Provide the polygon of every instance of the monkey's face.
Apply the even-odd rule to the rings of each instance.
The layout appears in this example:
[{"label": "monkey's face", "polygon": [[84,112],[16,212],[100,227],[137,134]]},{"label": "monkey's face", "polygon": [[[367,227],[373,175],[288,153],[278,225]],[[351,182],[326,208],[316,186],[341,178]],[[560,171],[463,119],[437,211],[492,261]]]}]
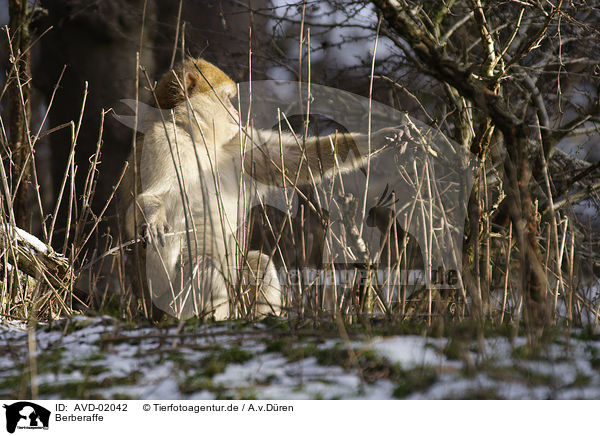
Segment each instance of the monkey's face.
[{"label": "monkey's face", "polygon": [[158,106],[163,109],[178,109],[184,119],[188,112],[187,101],[193,111],[195,119],[191,120],[193,126],[200,129],[207,140],[213,141],[217,144],[227,142],[238,133],[239,118],[237,108],[237,104],[232,101],[237,96],[237,85],[221,70],[212,64],[200,58],[188,58],[185,62],[163,76],[156,89],[156,94]]},{"label": "monkey's face", "polygon": [[233,84],[228,84],[219,88],[216,93],[219,97],[217,104],[220,109],[222,109],[221,113],[218,119],[222,120],[222,126],[224,131],[225,139],[228,143],[239,131],[239,123],[241,122],[237,108],[237,87]]},{"label": "monkey's face", "polygon": [[185,76],[188,97],[200,96],[198,104],[193,105],[195,110],[203,111],[205,115],[213,121],[217,123],[218,128],[228,130],[227,125],[236,124],[236,132],[239,119],[237,107],[233,100],[237,97],[237,87],[234,81],[221,70],[212,64],[199,57],[198,59],[189,59],[185,66],[186,71]]},{"label": "monkey's face", "polygon": [[236,85],[227,84],[227,85],[221,87],[217,90],[217,94],[220,95],[223,104],[226,110],[237,125],[239,121],[239,116],[237,108],[237,89]]},{"label": "monkey's face", "polygon": [[189,101],[195,115],[194,126],[197,122],[197,127],[201,130],[201,134],[206,138],[217,145],[227,143],[239,132],[239,116],[233,100],[236,97],[235,88],[228,86],[222,86],[208,92],[192,93],[189,97]]}]

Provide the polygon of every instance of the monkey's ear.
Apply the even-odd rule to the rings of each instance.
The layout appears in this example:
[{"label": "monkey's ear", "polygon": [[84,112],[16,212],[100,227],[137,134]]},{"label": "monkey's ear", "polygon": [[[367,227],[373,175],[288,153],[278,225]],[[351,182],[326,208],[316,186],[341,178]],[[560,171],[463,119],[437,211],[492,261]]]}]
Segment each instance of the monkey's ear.
[{"label": "monkey's ear", "polygon": [[197,82],[197,78],[193,73],[187,72],[185,74],[185,84],[188,95],[191,95],[196,88],[198,83]]}]

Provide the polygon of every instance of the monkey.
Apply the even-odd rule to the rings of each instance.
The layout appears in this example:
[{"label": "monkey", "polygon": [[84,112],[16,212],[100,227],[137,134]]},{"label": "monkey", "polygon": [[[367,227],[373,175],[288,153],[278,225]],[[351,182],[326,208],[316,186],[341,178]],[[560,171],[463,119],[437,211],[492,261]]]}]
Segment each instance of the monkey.
[{"label": "monkey", "polygon": [[[243,125],[232,102],[237,93],[237,85],[226,73],[205,59],[188,57],[182,63],[163,75],[154,91],[154,105],[158,110],[145,121],[144,133],[128,160],[128,169],[121,184],[119,194],[126,238],[132,240],[139,236],[144,243],[136,246],[138,255],[133,270],[140,281],[142,300],[153,303],[152,314],[164,312],[175,317],[210,316],[217,320],[227,319],[239,312],[239,302],[248,302],[252,316],[261,317],[282,312],[282,290],[272,259],[258,250],[246,250],[247,207],[255,196],[267,194],[270,189],[313,182],[363,166],[373,154],[397,142],[402,130],[386,128],[369,135],[347,132],[307,138],[300,142],[293,134],[258,129]],[[232,288],[242,291],[234,295]]]}]

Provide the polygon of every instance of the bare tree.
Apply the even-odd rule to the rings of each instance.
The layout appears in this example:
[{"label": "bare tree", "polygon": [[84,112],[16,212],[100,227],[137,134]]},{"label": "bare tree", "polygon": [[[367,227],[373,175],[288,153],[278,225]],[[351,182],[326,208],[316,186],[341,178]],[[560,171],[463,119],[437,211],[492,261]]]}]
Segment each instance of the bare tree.
[{"label": "bare tree", "polygon": [[[465,249],[466,284],[476,313],[489,312],[489,298],[493,288],[518,286],[520,298],[525,298],[528,318],[534,323],[548,321],[549,308],[556,309],[559,295],[563,295],[566,305],[572,308],[571,299],[578,298],[563,276],[563,270],[572,269],[574,260],[564,255],[565,234],[571,233],[581,240],[584,224],[572,210],[584,197],[598,205],[598,164],[590,164],[564,152],[583,144],[590,151],[584,158],[594,161],[594,144],[598,143],[599,101],[599,16],[596,1],[515,1],[451,0],[437,1],[383,0],[343,2],[333,0],[317,4],[299,1],[278,9],[254,11],[272,18],[280,46],[292,48],[281,52],[280,62],[296,77],[301,77],[309,51],[321,68],[310,65],[314,74],[323,75],[323,69],[334,69],[341,59],[352,65],[343,71],[352,71],[355,81],[339,83],[363,93],[371,76],[372,42],[379,37],[381,53],[375,53],[373,97],[385,99],[418,116],[425,122],[441,130],[484,162],[470,197]],[[511,260],[518,259],[519,282],[509,280],[511,264],[503,264],[499,275],[493,269],[499,265],[500,243],[496,230],[500,230],[503,241],[512,233],[517,244]],[[585,255],[592,266],[599,263],[589,255],[597,246],[597,236],[590,236]],[[291,43],[299,34],[301,38],[300,50]],[[597,301],[585,300],[589,307],[597,307]],[[329,19],[323,19],[325,8]]]},{"label": "bare tree", "polygon": [[10,0],[9,5],[10,20],[9,25],[9,44],[11,67],[8,80],[9,84],[10,123],[9,127],[10,137],[10,179],[14,196],[13,210],[16,225],[26,227],[28,219],[26,210],[31,169],[29,132],[31,120],[31,53],[30,49],[31,37],[29,28],[32,15],[32,11],[27,0]]}]

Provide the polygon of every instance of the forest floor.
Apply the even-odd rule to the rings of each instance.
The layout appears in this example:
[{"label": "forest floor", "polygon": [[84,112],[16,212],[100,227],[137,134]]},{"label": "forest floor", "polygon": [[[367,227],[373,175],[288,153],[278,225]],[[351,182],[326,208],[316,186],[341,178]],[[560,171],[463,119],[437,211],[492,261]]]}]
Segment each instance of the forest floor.
[{"label": "forest floor", "polygon": [[255,324],[236,322],[204,324],[190,322],[174,325],[140,327],[106,316],[88,317],[80,316],[36,328],[34,354],[29,351],[27,328],[21,323],[3,322],[0,327],[0,397],[17,399],[31,397],[29,367],[37,368],[34,382],[42,399],[446,399],[545,399],[600,398],[600,334],[582,330],[552,329],[534,346],[521,334],[508,327],[492,329],[464,325],[429,328],[423,326],[370,321],[340,330],[335,324],[315,326],[290,325],[290,321],[270,319]]}]

